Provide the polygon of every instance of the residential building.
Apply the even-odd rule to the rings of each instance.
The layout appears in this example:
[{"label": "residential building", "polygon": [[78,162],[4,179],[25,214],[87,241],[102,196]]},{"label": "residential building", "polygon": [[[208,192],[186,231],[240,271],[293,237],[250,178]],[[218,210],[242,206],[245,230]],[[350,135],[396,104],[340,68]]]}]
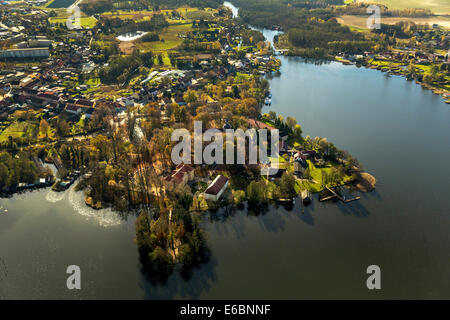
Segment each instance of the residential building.
[{"label": "residential building", "polygon": [[204,197],[206,200],[217,201],[218,201],[220,197],[226,189],[228,186],[229,182],[228,178],[222,175],[218,175],[214,180],[208,187],[204,193]]}]

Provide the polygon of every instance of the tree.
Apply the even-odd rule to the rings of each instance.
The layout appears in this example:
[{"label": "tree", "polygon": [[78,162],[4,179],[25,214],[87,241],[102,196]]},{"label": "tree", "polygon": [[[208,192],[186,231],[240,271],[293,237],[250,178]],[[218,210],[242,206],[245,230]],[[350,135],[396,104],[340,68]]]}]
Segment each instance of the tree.
[{"label": "tree", "polygon": [[293,131],[294,129],[297,124],[297,122],[295,118],[290,116],[289,115],[286,119],[286,124],[289,128],[289,129]]},{"label": "tree", "polygon": [[302,139],[302,130],[301,126],[297,124],[297,126],[296,124],[293,130],[293,133],[292,134],[295,140],[297,141],[301,141]]},{"label": "tree", "polygon": [[7,167],[2,163],[0,163],[0,190],[2,190],[7,187],[9,187],[9,171]]},{"label": "tree", "polygon": [[159,246],[157,246],[152,252],[148,254],[147,261],[148,269],[156,273],[160,273],[165,271],[166,267],[172,263],[170,262],[172,262],[170,257],[164,249]]},{"label": "tree", "polygon": [[69,126],[65,120],[58,118],[57,122],[56,131],[58,135],[58,136],[62,137],[66,136],[69,132]]},{"label": "tree", "polygon": [[187,90],[183,97],[186,103],[194,103],[198,101],[198,96],[196,92],[192,90]]},{"label": "tree", "polygon": [[46,139],[48,136],[48,130],[49,126],[48,122],[44,119],[43,118],[40,122],[39,131]]},{"label": "tree", "polygon": [[247,190],[247,198],[250,204],[255,206],[259,206],[267,201],[266,194],[266,185],[264,181],[253,181],[248,185]]},{"label": "tree", "polygon": [[295,189],[295,187],[296,183],[295,178],[292,173],[284,172],[280,181],[280,191],[281,195],[283,195],[287,197],[294,197],[297,193]]}]

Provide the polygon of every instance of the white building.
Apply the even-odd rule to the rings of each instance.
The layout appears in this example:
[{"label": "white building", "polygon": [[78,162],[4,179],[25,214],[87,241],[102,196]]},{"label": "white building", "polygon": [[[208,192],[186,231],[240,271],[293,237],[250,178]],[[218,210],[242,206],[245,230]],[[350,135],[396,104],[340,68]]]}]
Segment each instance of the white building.
[{"label": "white building", "polygon": [[50,56],[50,53],[48,48],[24,48],[22,49],[12,49],[4,50],[0,51],[0,58],[46,58]]},{"label": "white building", "polygon": [[206,200],[217,201],[226,189],[228,186],[229,182],[228,178],[222,175],[218,175],[215,179],[206,190],[204,193],[204,197]]}]

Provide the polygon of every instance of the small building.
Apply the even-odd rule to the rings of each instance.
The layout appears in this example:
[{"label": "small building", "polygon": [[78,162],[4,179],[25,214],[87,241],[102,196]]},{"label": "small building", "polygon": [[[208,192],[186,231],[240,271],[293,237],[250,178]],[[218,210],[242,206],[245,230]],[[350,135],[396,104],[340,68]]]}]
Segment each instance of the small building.
[{"label": "small building", "polygon": [[178,186],[181,185],[185,185],[190,181],[194,179],[194,168],[188,165],[184,164],[181,164],[177,166],[177,167],[171,174],[164,179],[165,188],[168,190],[172,190]]},{"label": "small building", "polygon": [[70,104],[68,104],[65,109],[66,112],[74,114],[80,114],[81,112],[81,107],[76,105]]},{"label": "small building", "polygon": [[219,200],[220,197],[228,186],[229,182],[228,178],[222,175],[218,175],[214,180],[208,187],[204,193],[204,198],[207,200],[215,201]]},{"label": "small building", "polygon": [[294,161],[294,175],[295,175],[300,178],[302,178],[304,175],[305,169],[306,171],[306,166],[304,162],[295,160],[297,161]]}]

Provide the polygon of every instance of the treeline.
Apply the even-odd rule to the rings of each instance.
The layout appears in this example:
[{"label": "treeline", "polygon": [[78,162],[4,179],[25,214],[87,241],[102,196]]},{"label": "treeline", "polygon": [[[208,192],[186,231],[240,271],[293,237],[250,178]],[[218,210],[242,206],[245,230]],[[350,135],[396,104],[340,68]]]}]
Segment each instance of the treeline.
[{"label": "treeline", "polygon": [[100,19],[97,25],[102,31],[104,34],[117,33],[129,33],[139,31],[145,31],[152,32],[159,31],[169,26],[169,24],[164,16],[165,15],[157,14],[152,16],[151,20],[136,21],[131,19],[109,18],[100,18]]},{"label": "treeline", "polygon": [[308,47],[312,48],[319,47],[327,47],[328,43],[335,41],[360,41],[365,39],[362,35],[352,33],[348,27],[339,25],[339,24],[333,21],[328,21],[323,23],[312,21],[310,23],[289,30],[288,34],[289,42],[296,47]]},{"label": "treeline", "polygon": [[221,0],[150,0],[150,1],[152,5],[155,9],[164,8],[177,8],[181,6],[186,6],[202,8],[217,8],[222,5],[223,1]]},{"label": "treeline", "polygon": [[6,152],[0,152],[0,190],[4,190],[16,186],[20,183],[35,183],[39,177],[40,172],[33,161],[28,153],[24,152],[19,153],[15,158],[10,153]]},{"label": "treeline", "polygon": [[149,68],[153,67],[154,61],[154,56],[152,52],[139,53],[138,51],[134,51],[132,55],[128,56],[117,56],[113,57],[108,66],[101,68],[99,72],[99,76],[102,82],[106,84],[121,83],[125,82],[128,78],[131,75],[141,66]]},{"label": "treeline", "polygon": [[79,6],[81,10],[82,11],[88,15],[92,15],[105,12],[112,11],[114,8],[114,2],[107,0],[99,0],[91,1],[93,0],[89,1],[84,1],[79,4]]},{"label": "treeline", "polygon": [[160,39],[158,34],[156,33],[148,33],[146,34],[140,38],[140,41],[145,42],[150,42],[159,41]]},{"label": "treeline", "polygon": [[394,24],[381,24],[380,29],[375,29],[371,31],[374,33],[385,34],[391,37],[395,37],[399,38],[406,39],[413,37],[416,32],[421,32],[430,29],[430,27],[426,25],[422,25],[409,21],[400,21]]},{"label": "treeline", "polygon": [[[379,4],[377,4],[381,12],[380,12],[383,17],[410,17],[415,18],[424,17],[428,17],[433,15],[432,11],[428,9],[417,8],[395,9],[390,9],[386,6]],[[333,12],[337,15],[368,15],[367,8],[371,5],[367,3],[351,3],[344,7],[336,7]]]},{"label": "treeline", "polygon": [[269,28],[280,27],[288,34],[287,41],[294,47],[290,53],[310,58],[326,59],[330,54],[335,54],[341,52],[346,52],[359,53],[368,50],[373,46],[372,42],[366,40],[363,34],[352,32],[347,26],[343,26],[338,23],[336,19],[333,5],[343,4],[342,1],[314,1],[300,0],[291,2],[287,1],[274,2],[267,0],[253,0],[249,1],[237,0],[236,5],[241,6],[240,15],[244,22],[259,27]]},{"label": "treeline", "polygon": [[242,40],[242,45],[247,46],[255,45],[259,43],[260,42],[265,41],[264,35],[260,32],[255,30],[247,29],[245,30],[243,30],[241,34]]},{"label": "treeline", "polygon": [[118,9],[123,10],[145,10],[151,8],[158,12],[160,9],[177,8],[181,6],[187,6],[203,8],[209,7],[210,8],[217,8],[224,2],[220,0],[144,0],[122,1],[98,0],[85,0],[79,4],[81,10],[89,15],[100,14],[100,13],[114,11]]}]

